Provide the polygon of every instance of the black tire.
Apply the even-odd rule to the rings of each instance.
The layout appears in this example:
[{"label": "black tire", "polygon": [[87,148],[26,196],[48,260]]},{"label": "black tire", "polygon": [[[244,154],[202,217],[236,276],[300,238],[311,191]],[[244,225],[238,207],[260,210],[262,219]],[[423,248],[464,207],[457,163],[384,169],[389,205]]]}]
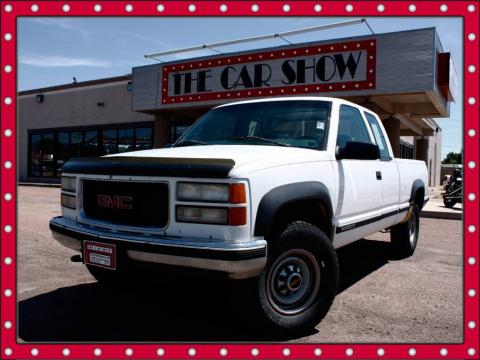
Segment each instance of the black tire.
[{"label": "black tire", "polygon": [[267,265],[254,284],[256,301],[260,316],[269,329],[281,334],[298,334],[312,329],[324,318],[331,306],[336,295],[339,275],[337,255],[331,241],[324,232],[309,223],[297,221],[290,224],[270,246],[269,251]]},{"label": "black tire", "polygon": [[445,207],[450,208],[452,208],[456,203],[456,201],[450,198],[445,198],[444,196],[443,200]]},{"label": "black tire", "polygon": [[418,242],[419,230],[419,210],[418,205],[414,204],[412,209],[408,220],[402,224],[398,224],[391,228],[391,242],[394,253],[399,257],[402,258],[412,256],[416,248]]}]

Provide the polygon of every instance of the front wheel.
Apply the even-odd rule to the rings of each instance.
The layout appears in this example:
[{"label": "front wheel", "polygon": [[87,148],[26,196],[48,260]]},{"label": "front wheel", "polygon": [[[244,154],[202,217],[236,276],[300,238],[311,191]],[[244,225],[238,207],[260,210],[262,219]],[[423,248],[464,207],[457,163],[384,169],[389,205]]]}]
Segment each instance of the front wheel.
[{"label": "front wheel", "polygon": [[391,241],[393,249],[396,255],[403,257],[408,257],[413,255],[417,245],[419,234],[419,208],[415,203],[412,207],[408,220],[403,223],[398,224],[391,228]]},{"label": "front wheel", "polygon": [[443,200],[445,207],[450,208],[452,208],[456,203],[456,201],[450,198],[448,198],[444,197]]},{"label": "front wheel", "polygon": [[330,240],[325,233],[311,224],[297,221],[290,224],[284,232],[273,243],[269,251],[269,259],[266,267],[259,277],[256,283],[256,295],[261,316],[268,326],[282,333],[300,333],[315,327],[327,313],[336,295],[339,274],[337,256]]}]

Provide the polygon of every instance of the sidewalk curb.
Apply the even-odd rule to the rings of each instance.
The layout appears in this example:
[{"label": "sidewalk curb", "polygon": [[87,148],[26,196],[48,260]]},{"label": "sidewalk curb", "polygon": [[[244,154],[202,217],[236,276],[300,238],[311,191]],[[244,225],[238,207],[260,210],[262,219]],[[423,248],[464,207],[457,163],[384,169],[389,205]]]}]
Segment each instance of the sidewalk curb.
[{"label": "sidewalk curb", "polygon": [[62,184],[58,183],[34,183],[20,182],[19,181],[18,186],[28,186],[41,187],[60,188]]},{"label": "sidewalk curb", "polygon": [[439,219],[456,220],[461,220],[462,218],[462,212],[448,212],[428,211],[422,211],[420,215],[420,217],[429,218]]}]

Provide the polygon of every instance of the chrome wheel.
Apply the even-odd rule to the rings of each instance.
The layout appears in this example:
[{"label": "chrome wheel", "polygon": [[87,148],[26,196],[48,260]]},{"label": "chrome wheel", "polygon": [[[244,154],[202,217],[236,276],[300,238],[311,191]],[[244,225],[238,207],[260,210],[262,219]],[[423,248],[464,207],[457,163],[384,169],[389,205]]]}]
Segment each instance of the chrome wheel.
[{"label": "chrome wheel", "polygon": [[320,267],[315,257],[309,252],[303,249],[291,249],[279,256],[272,265],[268,274],[266,287],[268,300],[274,309],[283,314],[291,315],[300,313],[309,307],[315,298],[320,286]]}]

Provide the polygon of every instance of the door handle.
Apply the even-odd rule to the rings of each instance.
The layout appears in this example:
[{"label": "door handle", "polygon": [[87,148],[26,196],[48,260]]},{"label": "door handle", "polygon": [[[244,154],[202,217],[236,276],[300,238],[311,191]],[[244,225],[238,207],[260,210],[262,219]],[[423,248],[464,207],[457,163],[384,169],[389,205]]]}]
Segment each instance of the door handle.
[{"label": "door handle", "polygon": [[381,171],[376,171],[376,176],[377,180],[382,180],[382,176]]}]

